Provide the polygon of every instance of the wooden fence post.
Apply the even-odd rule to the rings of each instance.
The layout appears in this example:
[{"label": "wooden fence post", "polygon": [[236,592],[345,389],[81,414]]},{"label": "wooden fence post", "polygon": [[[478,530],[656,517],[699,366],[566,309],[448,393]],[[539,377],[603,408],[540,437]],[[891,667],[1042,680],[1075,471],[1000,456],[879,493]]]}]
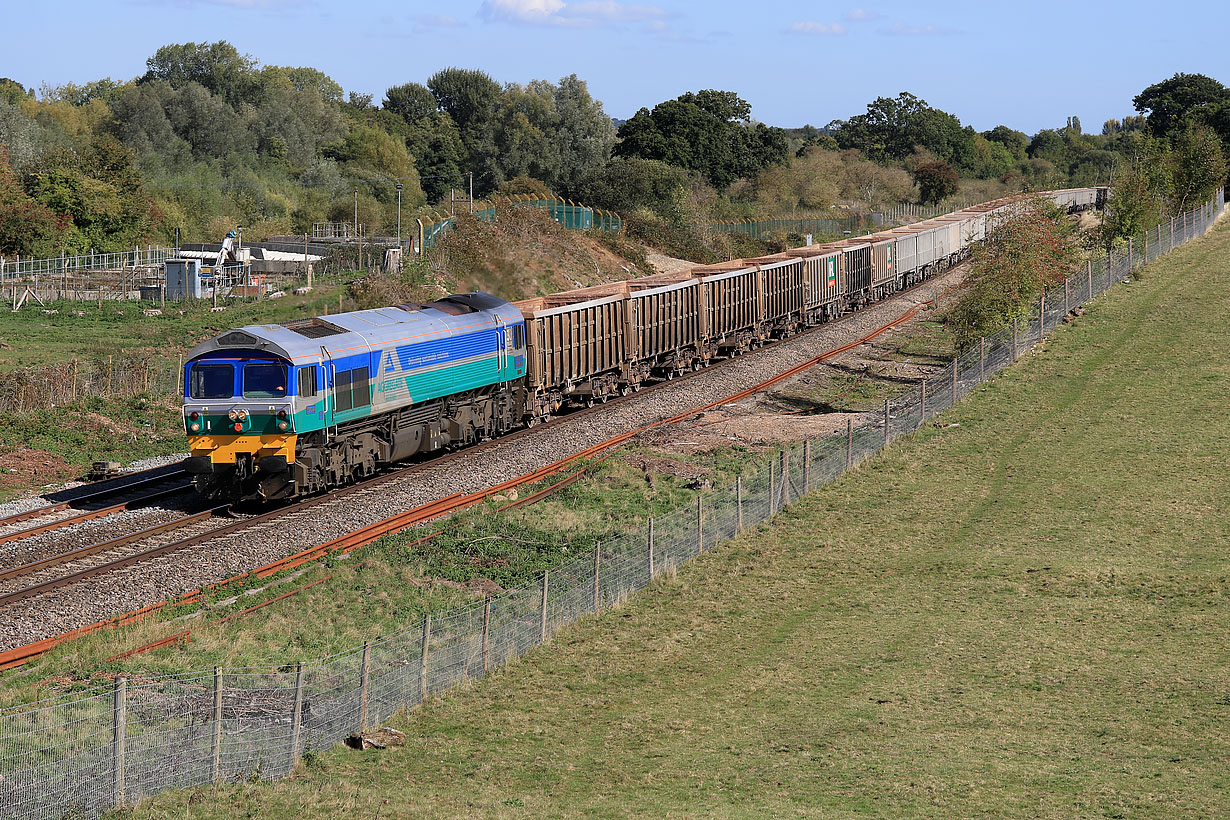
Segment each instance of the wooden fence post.
[{"label": "wooden fence post", "polygon": [[113,701],[113,740],[112,744],[113,770],[113,801],[116,808],[124,806],[125,794],[125,760],[127,727],[126,710],[126,697],[127,677],[119,676],[114,680]]},{"label": "wooden fence post", "polygon": [[698,536],[698,554],[704,551],[703,509],[703,496],[698,494],[696,508],[696,525]]},{"label": "wooden fence post", "polygon": [[490,663],[490,644],[489,639],[492,604],[492,600],[489,596],[485,596],[484,603],[482,642],[482,666],[484,674],[488,672]]},{"label": "wooden fence post", "polygon": [[736,480],[736,520],[737,532],[741,534],[744,529],[743,504],[743,494],[742,479],[740,475]]},{"label": "wooden fence post", "polygon": [[430,613],[425,616],[423,628],[419,675],[420,691],[420,703],[426,701],[428,690],[429,658],[429,651],[431,632],[431,617]]},{"label": "wooden fence post", "polygon": [[[649,517],[647,527],[648,567],[649,578],[652,580],[656,573],[655,560],[655,554],[654,519]],[[738,483],[739,479],[736,479],[736,486],[738,489]]]},{"label": "wooden fence post", "polygon": [[542,585],[542,592],[540,608],[540,643],[545,643],[547,636],[548,591],[549,589],[549,571],[544,571]]},{"label": "wooden fence post", "polygon": [[811,439],[805,439],[803,445],[803,493],[810,492],[811,443]]},{"label": "wooden fence post", "polygon": [[360,731],[365,731],[367,727],[370,669],[371,640],[364,642],[361,659],[360,678],[360,700],[359,727]]},{"label": "wooden fence post", "polygon": [[291,719],[290,758],[292,768],[300,761],[300,739],[302,728],[303,697],[304,687],[304,667],[302,662],[297,662],[296,667],[296,677]]},{"label": "wooden fence post", "polygon": [[884,403],[883,417],[884,427],[883,442],[884,448],[888,446],[890,439],[890,421],[889,400],[885,398]]},{"label": "wooden fence post", "polygon": [[853,463],[853,444],[852,417],[847,417],[846,466],[847,470],[852,469]]},{"label": "wooden fence post", "polygon": [[215,667],[214,671],[213,692],[213,720],[211,744],[211,782],[216,784],[221,782],[221,756],[222,734],[223,704],[222,679],[222,672],[220,667]]}]

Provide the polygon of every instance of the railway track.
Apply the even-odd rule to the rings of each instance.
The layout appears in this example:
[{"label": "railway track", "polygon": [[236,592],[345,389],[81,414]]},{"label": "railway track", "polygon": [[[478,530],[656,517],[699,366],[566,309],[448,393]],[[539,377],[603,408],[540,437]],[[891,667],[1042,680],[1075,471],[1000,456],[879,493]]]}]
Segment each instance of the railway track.
[{"label": "railway track", "polygon": [[[160,467],[105,482],[105,486],[95,485],[82,494],[0,518],[0,544],[6,543],[130,509],[168,496],[173,488],[150,490],[158,485],[175,482],[174,492],[182,492],[192,487],[184,470],[176,465],[170,468]],[[136,497],[123,501],[107,503],[135,491],[139,492]],[[42,522],[24,529],[17,526],[34,521]]]},{"label": "railway track", "polygon": [[[561,423],[573,422],[649,395],[658,386],[574,411],[549,422],[390,471],[345,488],[259,514],[217,523],[225,516],[238,514],[225,504],[133,533],[72,550],[5,571],[0,571],[0,608],[68,587],[117,570],[160,559],[165,559],[208,542],[243,535],[250,537],[263,526],[291,517],[303,517],[305,521],[329,507],[353,506],[357,496],[425,470],[439,468],[455,458],[478,456],[488,449],[551,430]],[[720,400],[632,429],[558,460],[536,471],[472,494],[459,493],[421,505],[255,570],[262,578],[335,552],[348,552],[390,533],[416,526],[480,502],[497,493],[542,480],[583,459],[593,457],[633,438],[650,427],[675,422],[701,411],[751,395],[834,356],[858,346],[915,316],[922,306],[918,304],[905,313],[846,344],[834,348]],[[808,330],[791,337],[795,340],[853,319],[860,314],[854,314]],[[675,385],[704,375],[704,369],[661,384]],[[733,359],[715,363],[708,373],[739,360]],[[6,582],[22,580],[21,586],[5,591]]]}]

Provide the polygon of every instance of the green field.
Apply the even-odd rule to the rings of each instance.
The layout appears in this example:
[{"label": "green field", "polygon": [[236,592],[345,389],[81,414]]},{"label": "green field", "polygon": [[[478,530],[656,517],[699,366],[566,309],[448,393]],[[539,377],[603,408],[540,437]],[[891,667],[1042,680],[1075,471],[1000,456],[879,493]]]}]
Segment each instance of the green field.
[{"label": "green field", "polygon": [[1230,335],[1223,330],[1230,303],[1230,228],[1176,252],[1098,301],[1087,315],[940,419],[943,424],[900,442],[846,478],[813,494],[759,532],[716,550],[622,607],[569,629],[525,660],[394,722],[409,733],[408,747],[382,752],[334,751],[315,758],[289,781],[164,795],[136,809],[134,817],[721,817],[1219,817],[1230,813],[1230,652],[1226,462],[1230,457]]},{"label": "green field", "polygon": [[289,295],[280,299],[224,300],[225,311],[214,313],[210,301],[167,302],[162,316],[145,316],[143,310],[162,307],[158,303],[137,301],[104,302],[56,301],[44,307],[33,301],[14,312],[0,304],[0,373],[20,368],[60,363],[75,358],[85,360],[153,351],[163,354],[186,351],[202,339],[227,329],[247,324],[273,322],[339,310],[338,297],[345,293],[348,280],[362,276],[361,272],[319,279],[315,291],[301,296]]}]

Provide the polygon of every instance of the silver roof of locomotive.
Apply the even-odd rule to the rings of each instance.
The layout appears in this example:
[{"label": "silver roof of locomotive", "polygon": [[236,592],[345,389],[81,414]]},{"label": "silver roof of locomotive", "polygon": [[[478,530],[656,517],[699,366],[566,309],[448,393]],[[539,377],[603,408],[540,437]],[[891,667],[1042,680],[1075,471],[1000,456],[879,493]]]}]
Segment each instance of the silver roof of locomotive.
[{"label": "silver roof of locomotive", "polygon": [[[455,335],[485,327],[495,327],[497,315],[502,325],[523,320],[520,311],[510,303],[487,294],[477,293],[451,297],[442,300],[473,310],[456,316],[430,305],[385,307],[317,317],[280,324],[251,325],[226,331],[194,347],[189,354],[189,360],[236,351],[259,351],[290,360],[317,360],[324,349],[331,357],[342,357],[374,349],[381,349]],[[309,336],[292,327],[320,328],[323,335]]]}]

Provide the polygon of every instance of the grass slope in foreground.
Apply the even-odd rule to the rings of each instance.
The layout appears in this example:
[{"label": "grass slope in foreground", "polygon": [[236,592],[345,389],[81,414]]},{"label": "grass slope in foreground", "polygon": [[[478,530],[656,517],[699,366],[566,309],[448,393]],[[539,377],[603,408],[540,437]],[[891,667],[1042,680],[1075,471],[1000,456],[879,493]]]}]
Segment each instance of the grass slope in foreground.
[{"label": "grass slope in foreground", "polygon": [[1223,325],[1230,310],[1230,227],[1144,270],[1141,281],[1117,288],[1074,325],[941,419],[944,424],[896,445],[844,480],[811,495],[766,528],[706,556],[623,607],[564,631],[553,643],[469,690],[428,704],[395,723],[410,733],[407,747],[384,752],[331,751],[280,785],[242,784],[161,796],[134,811],[135,817],[389,818],[538,817],[1215,817],[1230,813],[1230,668],[1227,563],[1230,439],[1230,336]]}]

